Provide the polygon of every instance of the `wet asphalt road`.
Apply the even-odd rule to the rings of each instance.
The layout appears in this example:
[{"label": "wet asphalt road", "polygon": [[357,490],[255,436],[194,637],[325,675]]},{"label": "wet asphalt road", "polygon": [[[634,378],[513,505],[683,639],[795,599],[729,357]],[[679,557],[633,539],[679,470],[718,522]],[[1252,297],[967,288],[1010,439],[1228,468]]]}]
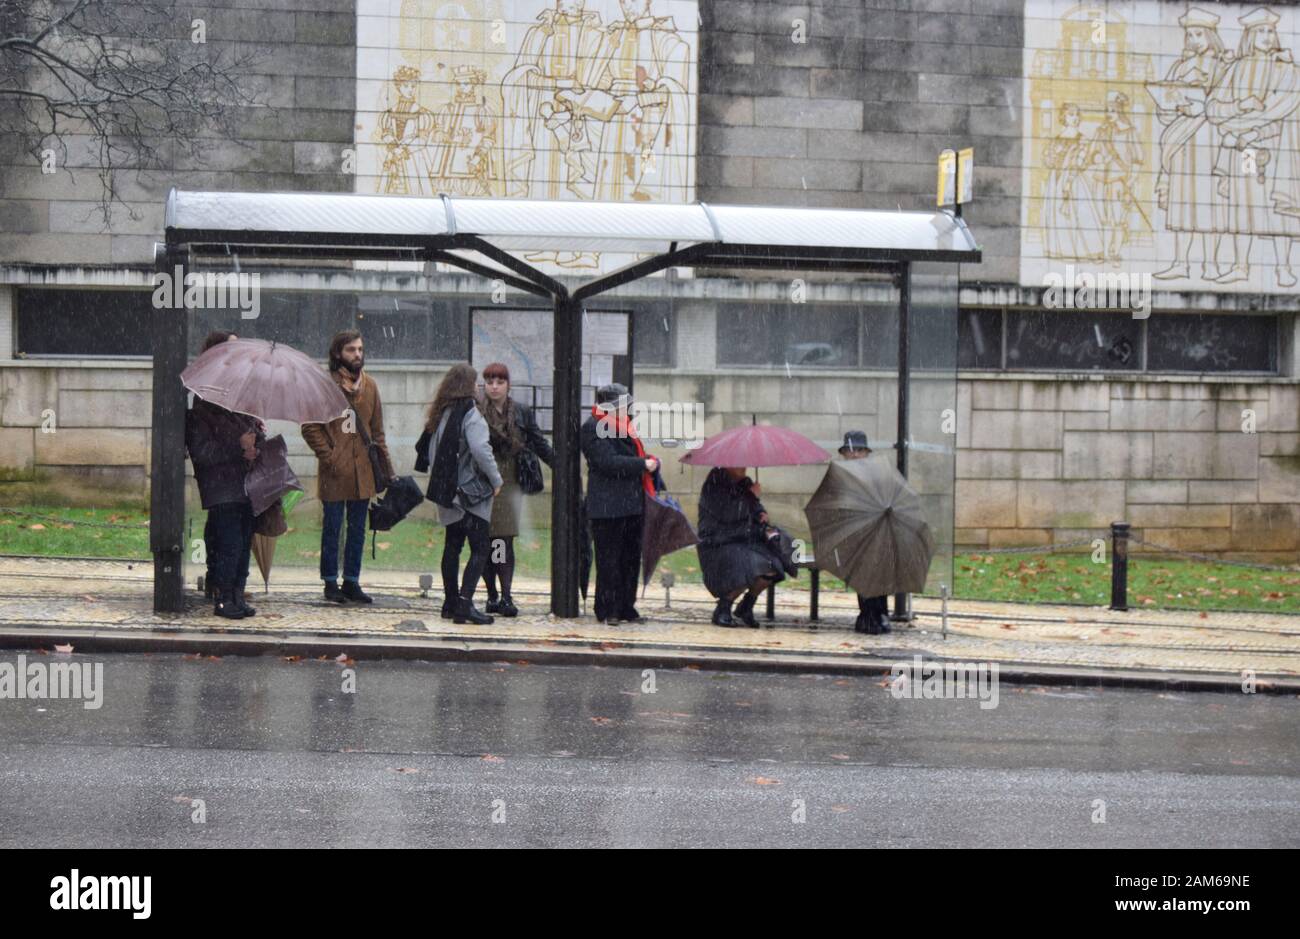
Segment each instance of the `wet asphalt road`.
[{"label": "wet asphalt road", "polygon": [[1300,846],[1300,700],[1282,697],[1023,687],[1002,683],[997,709],[982,710],[977,701],[895,700],[881,679],[657,670],[652,694],[640,669],[367,661],[355,665],[355,693],[344,693],[345,666],[331,662],[131,655],[71,658],[105,663],[103,707],[87,711],[79,701],[0,700],[0,847],[327,846]]}]

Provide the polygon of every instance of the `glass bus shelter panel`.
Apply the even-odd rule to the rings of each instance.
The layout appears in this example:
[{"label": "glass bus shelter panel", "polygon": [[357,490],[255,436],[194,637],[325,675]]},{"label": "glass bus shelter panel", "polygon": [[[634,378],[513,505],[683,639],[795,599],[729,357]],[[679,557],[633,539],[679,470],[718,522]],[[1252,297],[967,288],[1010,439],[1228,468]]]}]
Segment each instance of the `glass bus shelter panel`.
[{"label": "glass bus shelter panel", "polygon": [[958,412],[957,389],[958,270],[954,264],[920,263],[912,265],[909,394],[909,421],[908,480],[920,495],[936,546],[925,593],[936,596],[944,584],[952,591],[955,512],[955,469]]}]

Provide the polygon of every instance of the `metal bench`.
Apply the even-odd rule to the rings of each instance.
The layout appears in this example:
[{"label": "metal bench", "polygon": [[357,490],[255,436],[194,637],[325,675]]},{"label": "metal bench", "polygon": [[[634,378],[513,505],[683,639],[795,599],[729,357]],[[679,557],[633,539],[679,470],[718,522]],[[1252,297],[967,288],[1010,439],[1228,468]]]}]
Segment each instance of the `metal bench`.
[{"label": "metal bench", "polygon": [[[804,560],[795,562],[795,568],[802,570],[808,570],[810,574],[810,621],[817,622],[819,617],[820,570],[816,565],[815,558],[809,557]],[[775,583],[766,590],[766,619],[770,622],[775,620]]]}]

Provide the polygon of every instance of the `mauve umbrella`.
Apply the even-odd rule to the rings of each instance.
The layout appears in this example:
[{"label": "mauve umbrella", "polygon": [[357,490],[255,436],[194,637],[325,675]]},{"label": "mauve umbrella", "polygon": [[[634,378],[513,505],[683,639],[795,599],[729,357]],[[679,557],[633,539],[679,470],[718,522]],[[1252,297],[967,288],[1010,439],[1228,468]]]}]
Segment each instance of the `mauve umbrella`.
[{"label": "mauve umbrella", "polygon": [[831,454],[803,435],[787,428],[768,425],[745,425],[721,432],[708,438],[697,448],[689,450],[679,461],[688,465],[722,467],[754,467],[799,465],[820,463],[830,459]]},{"label": "mauve umbrella", "polygon": [[647,585],[660,559],[667,554],[698,543],[696,532],[676,499],[662,492],[654,496],[646,495],[643,525],[642,566],[643,588]]},{"label": "mauve umbrella", "polygon": [[185,387],[199,397],[228,410],[265,420],[283,420],[298,423],[327,423],[343,415],[350,408],[346,398],[331,376],[307,355],[283,344],[254,339],[237,339],[218,344],[202,354],[182,372],[181,379]]},{"label": "mauve umbrella", "polygon": [[861,596],[872,597],[923,591],[935,545],[930,529],[924,519],[920,498],[896,469],[881,460],[860,459],[831,463],[823,480],[804,510],[811,529],[817,567],[837,575]]}]

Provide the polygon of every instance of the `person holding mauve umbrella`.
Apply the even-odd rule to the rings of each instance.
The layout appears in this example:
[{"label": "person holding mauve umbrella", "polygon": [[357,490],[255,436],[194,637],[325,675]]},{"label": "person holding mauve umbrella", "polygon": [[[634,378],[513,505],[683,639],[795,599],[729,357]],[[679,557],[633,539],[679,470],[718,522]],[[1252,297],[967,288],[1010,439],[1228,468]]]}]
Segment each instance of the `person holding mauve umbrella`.
[{"label": "person holding mauve umbrella", "polygon": [[[760,593],[796,570],[785,559],[788,538],[771,521],[760,499],[761,487],[745,473],[745,467],[802,465],[825,462],[831,455],[804,436],[787,428],[754,424],[734,428],[712,436],[683,457],[682,463],[715,467],[707,477],[699,499],[698,554],[706,588],[718,599],[711,621],[715,626],[760,626],[752,611]],[[744,595],[733,611],[731,604]]]},{"label": "person holding mauve umbrella", "polygon": [[245,488],[245,475],[266,448],[260,421],[281,420],[302,424],[332,421],[347,412],[350,403],[339,388],[307,355],[281,343],[239,338],[220,330],[207,337],[202,354],[181,373],[182,385],[196,397],[187,419],[186,439],[204,507],[209,509],[213,527],[221,527],[211,575],[219,591],[215,613],[230,618],[251,615],[251,609],[242,600],[253,530],[252,505]]}]

